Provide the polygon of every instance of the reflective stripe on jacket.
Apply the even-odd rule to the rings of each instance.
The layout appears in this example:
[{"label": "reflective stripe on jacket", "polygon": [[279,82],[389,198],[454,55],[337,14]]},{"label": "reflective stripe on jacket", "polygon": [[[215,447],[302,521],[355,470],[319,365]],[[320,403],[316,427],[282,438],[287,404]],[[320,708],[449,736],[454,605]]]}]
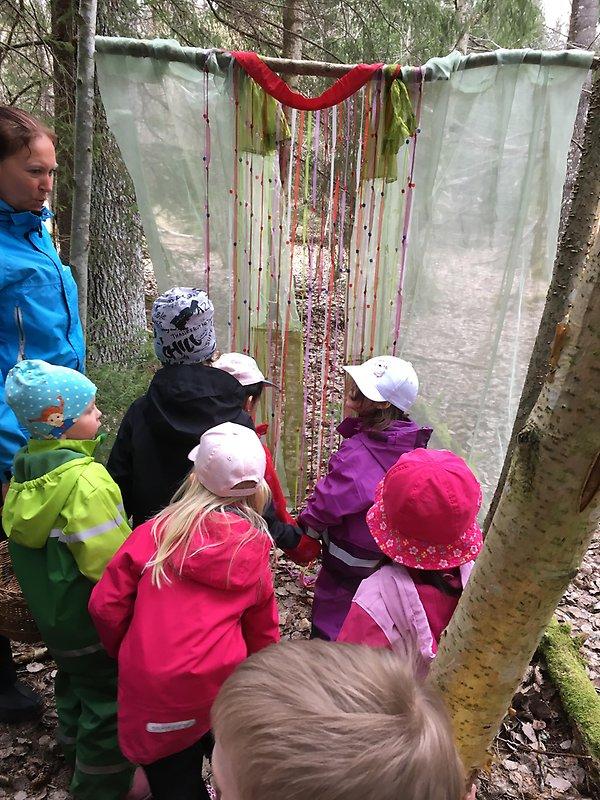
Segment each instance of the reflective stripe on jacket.
[{"label": "reflective stripe on jacket", "polygon": [[130,528],[123,514],[120,491],[103,466],[93,460],[93,453],[99,441],[55,440],[31,440],[15,457],[15,477],[11,482],[4,506],[2,520],[7,535],[15,573],[45,642],[56,657],[71,658],[90,655],[99,649],[99,639],[88,613],[87,604],[94,584],[101,576],[108,562],[130,534]]}]

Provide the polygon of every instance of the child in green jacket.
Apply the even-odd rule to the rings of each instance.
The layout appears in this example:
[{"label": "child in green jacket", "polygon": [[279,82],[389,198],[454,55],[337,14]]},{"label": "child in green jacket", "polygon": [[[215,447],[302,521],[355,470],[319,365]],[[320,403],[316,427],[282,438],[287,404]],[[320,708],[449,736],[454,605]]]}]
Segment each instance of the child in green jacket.
[{"label": "child in green jacket", "polygon": [[4,504],[2,519],[16,576],[43,638],[58,667],[54,688],[58,717],[58,737],[74,770],[70,792],[80,800],[120,800],[126,796],[132,782],[133,766],[123,758],[117,743],[116,698],[117,694],[116,663],[104,651],[87,609],[90,594],[106,565],[131,532],[123,513],[120,491],[103,466],[93,459],[101,414],[95,404],[96,387],[88,378],[72,369],[55,366],[41,360],[24,360],[11,369],[6,379],[6,399],[21,424],[29,430],[32,439],[15,455],[12,480]]}]

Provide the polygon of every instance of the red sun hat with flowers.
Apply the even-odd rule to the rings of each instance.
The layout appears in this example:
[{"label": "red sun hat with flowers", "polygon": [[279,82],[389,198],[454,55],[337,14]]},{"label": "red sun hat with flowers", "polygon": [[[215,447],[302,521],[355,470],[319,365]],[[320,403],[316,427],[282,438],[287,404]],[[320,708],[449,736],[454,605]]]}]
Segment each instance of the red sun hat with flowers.
[{"label": "red sun hat with flowers", "polygon": [[367,522],[372,535],[381,550],[392,560],[410,568],[440,570],[458,567],[476,558],[483,545],[483,538],[476,519],[481,503],[481,489],[478,481],[463,459],[447,450],[428,450],[420,448],[402,455],[376,488],[375,502],[367,514]]}]

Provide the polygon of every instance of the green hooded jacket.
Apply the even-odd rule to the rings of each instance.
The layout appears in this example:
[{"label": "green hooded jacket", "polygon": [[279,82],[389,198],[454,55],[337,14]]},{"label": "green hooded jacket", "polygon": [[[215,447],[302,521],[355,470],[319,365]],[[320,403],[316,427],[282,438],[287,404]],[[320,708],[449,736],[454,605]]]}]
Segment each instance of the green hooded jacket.
[{"label": "green hooded jacket", "polygon": [[78,660],[78,667],[85,668],[86,657],[103,650],[87,609],[90,594],[106,565],[131,532],[124,516],[120,490],[102,465],[94,461],[93,454],[100,440],[32,440],[17,453],[14,462],[14,475],[6,497],[2,515],[3,527],[9,539],[9,548],[15,574],[44,640],[57,662]]}]

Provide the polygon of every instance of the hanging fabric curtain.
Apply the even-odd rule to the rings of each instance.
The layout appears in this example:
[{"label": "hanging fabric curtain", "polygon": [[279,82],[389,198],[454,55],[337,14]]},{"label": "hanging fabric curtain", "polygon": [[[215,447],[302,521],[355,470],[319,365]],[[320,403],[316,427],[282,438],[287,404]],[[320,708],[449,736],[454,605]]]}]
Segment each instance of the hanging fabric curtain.
[{"label": "hanging fabric curtain", "polygon": [[253,53],[223,54],[180,47],[172,42],[97,39],[98,80],[107,116],[133,180],[159,289],[182,283],[207,288],[215,304],[219,347],[252,353],[282,391],[271,393],[262,410],[292,499],[302,500],[306,483],[318,476],[334,440],[340,409],[341,364],[391,352],[413,361],[422,383],[414,418],[436,428],[435,445],[451,448],[469,458],[482,481],[487,501],[498,477],[552,268],[567,153],[581,87],[591,62],[591,53],[514,51],[433,59],[421,68],[361,64],[315,99],[293,91]]}]

